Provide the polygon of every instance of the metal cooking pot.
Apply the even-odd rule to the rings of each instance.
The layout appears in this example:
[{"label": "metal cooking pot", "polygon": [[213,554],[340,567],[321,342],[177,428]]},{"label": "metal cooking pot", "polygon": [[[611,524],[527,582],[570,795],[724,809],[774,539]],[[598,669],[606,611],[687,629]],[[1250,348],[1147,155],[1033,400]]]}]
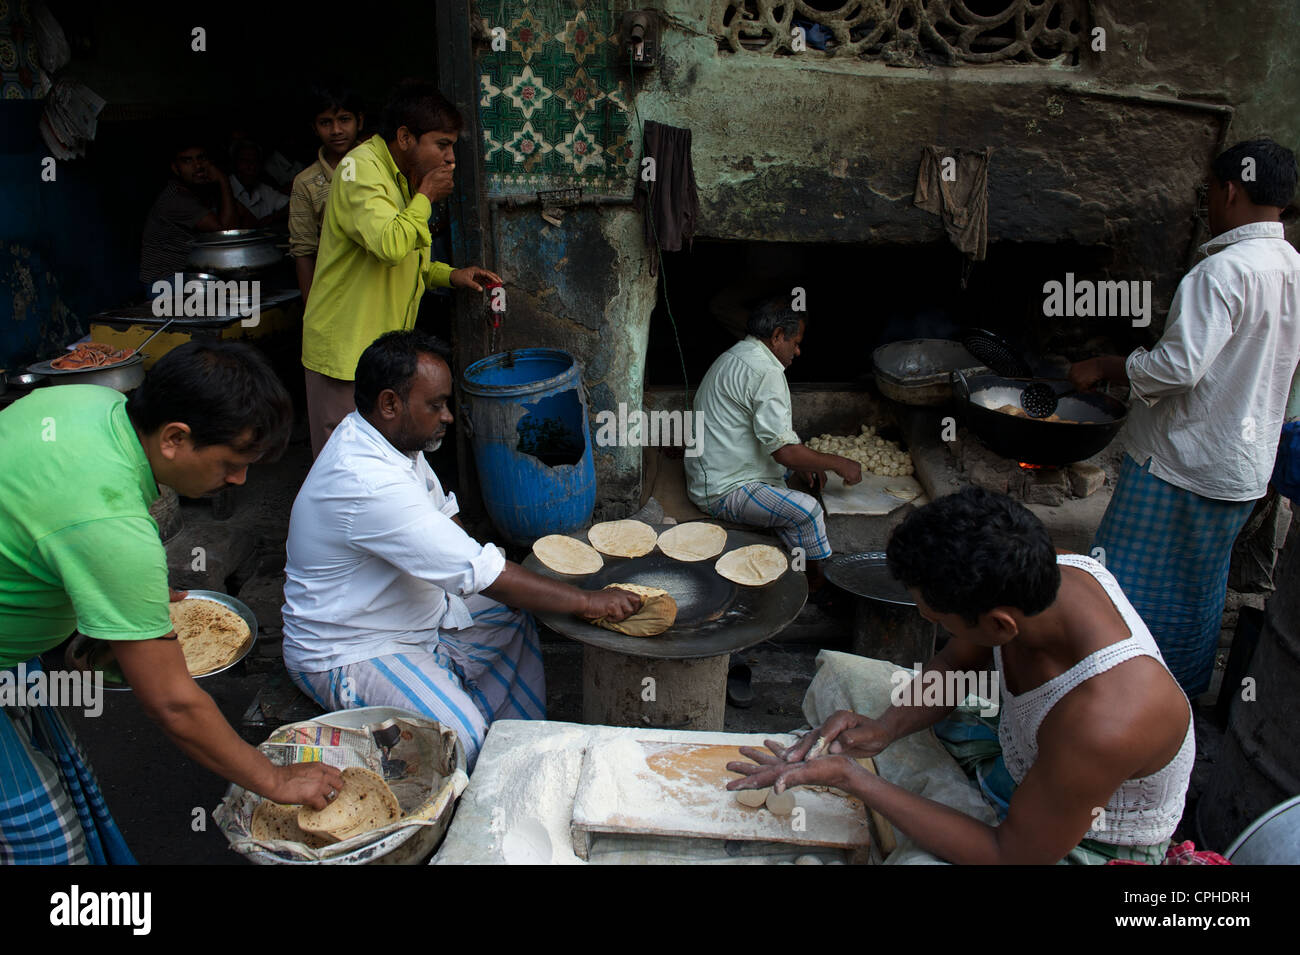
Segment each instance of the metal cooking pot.
[{"label": "metal cooking pot", "polygon": [[279,240],[277,234],[257,229],[229,230],[201,234],[195,238],[186,264],[188,270],[228,278],[239,278],[257,274],[277,265],[283,260],[284,254],[277,244]]},{"label": "metal cooking pot", "polygon": [[968,375],[984,374],[989,370],[979,363],[961,343],[942,339],[913,339],[895,342],[878,347],[873,353],[873,364],[877,386],[884,396],[904,404],[918,406],[937,406],[945,404],[953,397],[948,372],[958,368]]},{"label": "metal cooking pot", "polygon": [[[963,411],[967,426],[995,453],[1017,461],[1033,464],[1059,466],[1087,459],[1105,448],[1120,431],[1126,419],[1127,409],[1119,400],[1100,392],[1083,392],[1061,398],[1056,412],[1064,421],[1056,422],[1012,415],[995,410],[1007,404],[1018,406],[1023,388],[1039,379],[1010,378],[988,375],[966,378],[961,371],[952,371],[952,389]],[[1047,381],[1059,396],[1070,390],[1068,383]]]}]

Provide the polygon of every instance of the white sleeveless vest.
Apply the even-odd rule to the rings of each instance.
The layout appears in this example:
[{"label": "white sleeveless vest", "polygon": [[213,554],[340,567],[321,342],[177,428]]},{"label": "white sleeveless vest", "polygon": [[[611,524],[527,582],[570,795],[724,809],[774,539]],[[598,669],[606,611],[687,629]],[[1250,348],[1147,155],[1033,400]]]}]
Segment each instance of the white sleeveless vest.
[{"label": "white sleeveless vest", "polygon": [[[999,736],[1006,768],[1019,786],[1037,757],[1037,731],[1053,706],[1075,687],[1125,661],[1140,656],[1150,656],[1165,665],[1154,639],[1134,608],[1124,596],[1116,579],[1099,563],[1081,555],[1058,555],[1058,564],[1086,570],[1101,584],[1129,629],[1132,636],[1093,652],[1062,674],[1017,697],[1008,690],[1002,668],[1000,648],[993,648],[1002,694]],[[1171,761],[1150,776],[1124,781],[1104,808],[1104,816],[1095,816],[1098,827],[1089,830],[1085,838],[1112,845],[1154,845],[1169,839],[1180,821],[1195,756],[1195,740],[1190,704],[1188,726],[1182,745]]]}]

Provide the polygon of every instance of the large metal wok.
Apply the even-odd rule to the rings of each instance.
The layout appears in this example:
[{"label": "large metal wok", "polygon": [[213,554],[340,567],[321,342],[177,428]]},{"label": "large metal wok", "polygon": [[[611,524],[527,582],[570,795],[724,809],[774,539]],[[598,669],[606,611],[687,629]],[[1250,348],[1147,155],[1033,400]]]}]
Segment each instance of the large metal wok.
[{"label": "large metal wok", "polygon": [[[1020,395],[1026,386],[1042,379],[1006,378],[994,375],[984,375],[967,378],[958,370],[952,373],[953,390],[969,427],[983,443],[1000,456],[1031,464],[1060,466],[1083,460],[1096,454],[1108,445],[1120,431],[1126,418],[1127,408],[1119,400],[1100,392],[1073,393],[1060,398],[1056,413],[1063,420],[1058,422],[1017,416],[996,410],[1007,405],[1020,407]],[[1046,381],[1060,397],[1071,389],[1067,382]]]}]

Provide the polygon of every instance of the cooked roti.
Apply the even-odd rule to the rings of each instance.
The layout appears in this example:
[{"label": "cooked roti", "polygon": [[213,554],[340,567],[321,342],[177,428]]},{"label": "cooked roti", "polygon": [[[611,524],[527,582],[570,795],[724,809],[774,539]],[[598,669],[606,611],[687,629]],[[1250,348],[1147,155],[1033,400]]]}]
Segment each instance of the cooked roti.
[{"label": "cooked roti", "polygon": [[650,553],[655,547],[658,536],[651,526],[640,521],[632,520],[620,520],[595,524],[588,530],[588,538],[594,548],[604,554],[617,557],[634,558]]},{"label": "cooked roti", "polygon": [[604,618],[593,620],[594,624],[603,628],[633,636],[656,636],[670,628],[675,621],[678,609],[675,600],[663,589],[632,584],[617,583],[607,585],[605,589],[615,588],[631,592],[643,598],[641,608],[634,614],[618,622],[610,622]]},{"label": "cooked roti", "polygon": [[316,834],[302,830],[297,820],[301,805],[281,805],[268,800],[264,800],[257,805],[253,814],[250,826],[250,833],[254,839],[265,841],[282,840],[304,844],[311,848],[321,848],[330,844],[330,840]]},{"label": "cooked roti", "polygon": [[595,573],[603,567],[603,559],[597,551],[585,543],[565,535],[556,535],[543,536],[534,543],[533,552],[541,562],[549,568],[563,574],[584,575]]},{"label": "cooked roti", "polygon": [[340,842],[352,837],[387,825],[401,818],[402,812],[397,799],[382,777],[365,769],[350,767],[342,771],[344,783],[336,798],[321,810],[313,810],[304,806],[299,809],[296,822],[304,831],[317,834],[333,842]]},{"label": "cooked roti", "polygon": [[722,553],[726,546],[727,536],[725,529],[715,524],[699,521],[693,521],[672,527],[664,531],[658,538],[658,547],[666,555],[682,562],[693,562],[712,558]]},{"label": "cooked roti", "polygon": [[722,577],[744,586],[760,586],[770,583],[783,575],[790,565],[785,554],[777,548],[769,545],[750,545],[732,551],[722,556],[715,564],[715,569]]},{"label": "cooked roti", "polygon": [[169,614],[191,675],[201,675],[223,667],[236,658],[250,642],[252,635],[248,625],[238,613],[214,601],[200,598],[188,598],[169,604]]}]

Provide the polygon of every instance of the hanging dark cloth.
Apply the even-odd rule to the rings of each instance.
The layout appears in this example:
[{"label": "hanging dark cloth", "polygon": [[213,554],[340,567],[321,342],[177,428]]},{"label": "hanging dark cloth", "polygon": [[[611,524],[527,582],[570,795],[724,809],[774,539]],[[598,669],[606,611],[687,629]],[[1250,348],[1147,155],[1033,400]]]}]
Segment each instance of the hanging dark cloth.
[{"label": "hanging dark cloth", "polygon": [[[644,125],[643,142],[643,157],[653,158],[654,179],[647,181],[638,172],[636,208],[644,213],[644,234],[647,244],[665,251],[680,251],[685,243],[689,246],[695,232],[699,203],[691,159],[691,131],[648,120]],[[656,255],[651,261],[651,274],[657,274],[658,259]]]},{"label": "hanging dark cloth", "polygon": [[[942,217],[950,240],[971,261],[983,261],[986,255],[988,208],[987,180],[992,148],[979,151],[947,148],[931,145],[923,149],[915,190],[914,205]],[[954,179],[943,176],[943,161],[953,159]]]}]

